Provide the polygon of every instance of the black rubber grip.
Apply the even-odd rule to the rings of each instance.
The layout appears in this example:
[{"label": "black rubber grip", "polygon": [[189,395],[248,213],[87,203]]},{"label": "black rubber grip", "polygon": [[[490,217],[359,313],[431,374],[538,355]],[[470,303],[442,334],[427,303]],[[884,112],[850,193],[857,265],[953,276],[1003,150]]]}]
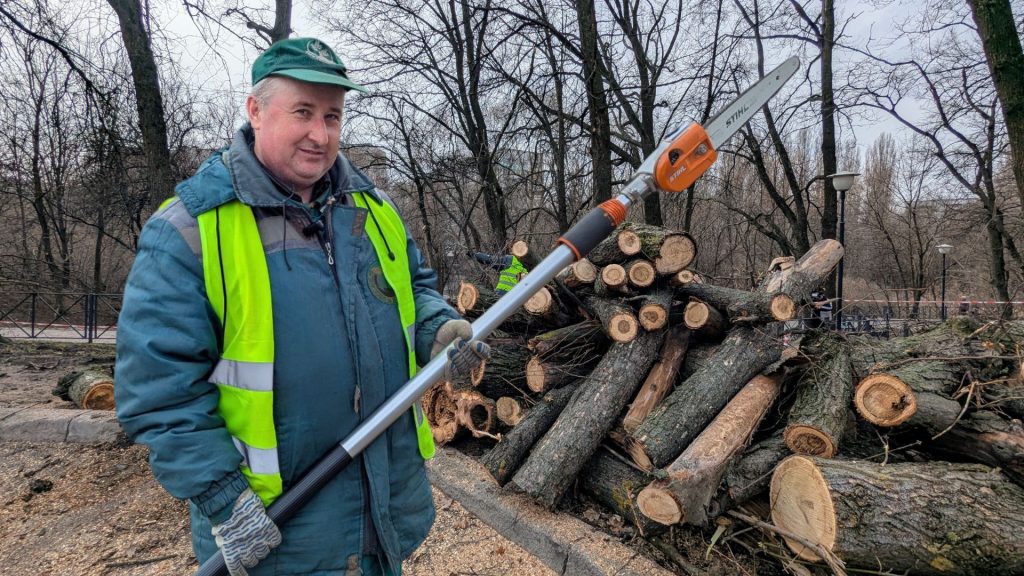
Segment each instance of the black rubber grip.
[{"label": "black rubber grip", "polygon": [[[298,482],[274,501],[267,510],[268,516],[280,527],[292,517],[322,488],[348,465],[352,462],[352,456],[339,444],[324,456],[300,478]],[[227,576],[228,572],[222,555],[219,551],[200,566],[195,576]]]},{"label": "black rubber grip", "polygon": [[559,242],[565,244],[575,252],[578,260],[586,256],[596,245],[609,236],[617,226],[610,215],[600,208],[595,208],[580,220],[560,238]]}]

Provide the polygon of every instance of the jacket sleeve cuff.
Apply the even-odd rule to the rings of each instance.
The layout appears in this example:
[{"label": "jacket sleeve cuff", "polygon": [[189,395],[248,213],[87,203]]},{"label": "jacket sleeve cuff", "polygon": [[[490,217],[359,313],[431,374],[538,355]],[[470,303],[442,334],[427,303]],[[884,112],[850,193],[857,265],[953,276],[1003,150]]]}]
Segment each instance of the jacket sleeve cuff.
[{"label": "jacket sleeve cuff", "polygon": [[225,521],[230,517],[234,504],[238,497],[248,486],[248,482],[240,471],[234,471],[215,483],[203,493],[189,500],[197,507],[202,514],[208,518],[213,525],[219,524]]}]

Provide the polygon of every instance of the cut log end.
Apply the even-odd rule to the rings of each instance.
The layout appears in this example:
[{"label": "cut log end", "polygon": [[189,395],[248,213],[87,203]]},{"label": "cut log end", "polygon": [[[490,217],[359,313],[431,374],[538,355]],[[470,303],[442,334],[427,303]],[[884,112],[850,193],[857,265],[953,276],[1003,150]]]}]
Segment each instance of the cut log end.
[{"label": "cut log end", "polygon": [[520,422],[524,416],[524,412],[518,400],[511,397],[501,397],[496,402],[496,416],[500,421],[509,426],[514,426]]},{"label": "cut log end", "polygon": [[653,482],[638,493],[637,498],[637,506],[642,514],[654,521],[669,526],[681,523],[683,519],[682,507],[670,491],[663,487],[660,482]]},{"label": "cut log end", "polygon": [[832,458],[837,454],[838,448],[834,439],[822,431],[809,426],[799,425],[786,426],[784,433],[784,439],[788,448],[795,454]]},{"label": "cut log end", "polygon": [[616,264],[611,264],[604,267],[601,272],[601,279],[609,288],[616,289],[622,289],[626,287],[628,278],[624,268],[620,265]]},{"label": "cut log end", "polygon": [[674,274],[687,267],[694,259],[696,255],[696,245],[693,239],[687,234],[674,234],[666,236],[661,246],[659,255],[655,260],[655,267],[658,273],[662,275]]},{"label": "cut log end", "polygon": [[[774,524],[808,542],[820,544],[825,550],[831,551],[835,545],[838,526],[834,506],[828,486],[823,475],[811,459],[799,455],[789,457],[778,465],[772,477],[770,486],[771,516]],[[791,550],[804,560],[817,561],[821,559],[817,553],[803,543],[784,537]]]},{"label": "cut log end", "polygon": [[521,259],[527,256],[530,251],[529,246],[527,242],[523,240],[516,240],[512,245],[510,249],[510,253],[517,258]]},{"label": "cut log end", "polygon": [[467,430],[475,437],[489,436],[494,424],[494,401],[475,391],[455,391],[454,396],[454,401],[456,405],[456,422]]},{"label": "cut log end", "polygon": [[525,369],[527,386],[531,391],[539,393],[546,391],[546,371],[543,362],[539,356],[534,356],[528,362]]},{"label": "cut log end", "polygon": [[641,326],[648,331],[653,331],[664,327],[668,321],[668,312],[664,307],[657,304],[645,304],[640,309],[638,313],[638,319]]},{"label": "cut log end", "polygon": [[638,254],[642,249],[642,243],[640,237],[634,232],[630,230],[621,230],[617,235],[617,244],[620,250],[623,254],[628,256]]},{"label": "cut log end", "polygon": [[571,266],[571,275],[576,282],[576,285],[585,284],[592,284],[597,278],[597,267],[587,259],[583,258]]},{"label": "cut log end", "polygon": [[553,298],[550,291],[546,287],[542,287],[528,299],[524,305],[524,309],[529,313],[533,315],[542,315],[547,313],[551,308],[553,304]]},{"label": "cut log end", "polygon": [[112,410],[115,408],[114,391],[113,383],[109,382],[105,382],[94,385],[86,392],[81,401],[81,407],[85,409],[100,410]]},{"label": "cut log end", "polygon": [[638,288],[644,288],[653,284],[656,278],[655,269],[651,263],[644,261],[637,261],[630,264],[628,268],[628,275],[629,283]]},{"label": "cut log end", "polygon": [[689,328],[695,330],[700,328],[707,323],[711,313],[708,305],[702,302],[689,302],[685,308],[684,317],[684,324]]},{"label": "cut log end", "polygon": [[785,294],[779,293],[772,296],[769,306],[772,316],[779,321],[787,321],[795,318],[797,313],[798,308],[793,298]]},{"label": "cut log end", "polygon": [[699,284],[703,283],[702,278],[696,273],[690,270],[683,269],[676,273],[670,277],[670,284],[678,286],[683,286],[694,283]]},{"label": "cut log end", "polygon": [[878,426],[887,427],[893,427],[905,422],[917,412],[917,404],[913,390],[905,383],[899,379],[888,374],[880,373],[870,375],[864,379],[857,385],[854,396],[854,405],[859,414],[866,420]]},{"label": "cut log end", "polygon": [[607,327],[607,332],[611,340],[622,343],[630,342],[636,338],[639,332],[639,321],[630,313],[617,313],[612,316]]},{"label": "cut log end", "polygon": [[460,314],[465,315],[470,310],[474,308],[479,297],[479,291],[472,283],[461,282],[456,300],[456,307]]}]

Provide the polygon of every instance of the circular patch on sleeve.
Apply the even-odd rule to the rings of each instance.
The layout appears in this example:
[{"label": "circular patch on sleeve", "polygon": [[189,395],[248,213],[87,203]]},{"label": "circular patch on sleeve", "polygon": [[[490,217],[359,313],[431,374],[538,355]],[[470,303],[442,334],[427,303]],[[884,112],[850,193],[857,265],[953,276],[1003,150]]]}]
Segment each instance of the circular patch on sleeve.
[{"label": "circular patch on sleeve", "polygon": [[396,295],[386,278],[381,267],[377,266],[372,266],[368,274],[368,284],[374,296],[383,302],[391,304],[395,303],[396,299]]}]

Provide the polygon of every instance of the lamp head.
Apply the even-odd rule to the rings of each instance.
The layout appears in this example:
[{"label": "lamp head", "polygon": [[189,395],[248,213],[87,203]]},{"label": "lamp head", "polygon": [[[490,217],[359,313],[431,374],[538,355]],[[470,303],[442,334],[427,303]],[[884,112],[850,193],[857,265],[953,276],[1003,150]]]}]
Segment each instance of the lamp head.
[{"label": "lamp head", "polygon": [[952,250],[953,246],[948,244],[941,244],[936,247],[940,254],[945,255],[949,253]]},{"label": "lamp head", "polygon": [[825,178],[832,179],[833,187],[838,191],[845,192],[851,188],[854,182],[855,177],[859,175],[859,173],[853,172],[841,172],[825,176]]}]

